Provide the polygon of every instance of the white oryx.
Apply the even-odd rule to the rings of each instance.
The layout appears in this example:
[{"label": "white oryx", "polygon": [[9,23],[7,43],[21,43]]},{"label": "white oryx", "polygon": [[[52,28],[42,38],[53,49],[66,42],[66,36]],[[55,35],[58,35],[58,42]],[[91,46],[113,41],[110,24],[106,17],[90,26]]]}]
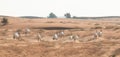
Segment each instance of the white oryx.
[{"label": "white oryx", "polygon": [[102,30],[98,31],[96,29],[96,32],[94,34],[94,38],[102,37]]},{"label": "white oryx", "polygon": [[98,37],[102,37],[102,31],[101,29],[98,33]]},{"label": "white oryx", "polygon": [[42,36],[41,35],[39,31],[37,34],[37,40],[40,41],[41,41]]},{"label": "white oryx", "polygon": [[72,35],[70,35],[69,38],[72,39],[75,37]]},{"label": "white oryx", "polygon": [[63,35],[64,35],[64,31],[61,31],[60,34]]},{"label": "white oryx", "polygon": [[20,37],[20,32],[16,31],[13,35],[13,39],[18,39],[19,41]]},{"label": "white oryx", "polygon": [[25,30],[25,34],[26,36],[31,32],[29,28],[26,28]]},{"label": "white oryx", "polygon": [[70,37],[69,38],[74,40],[74,41],[80,38],[79,37],[78,35],[77,35],[70,35]]},{"label": "white oryx", "polygon": [[63,38],[65,33],[63,32],[65,31],[61,31],[57,33],[59,37],[62,37]]},{"label": "white oryx", "polygon": [[80,38],[79,35],[75,35],[75,38],[78,39]]},{"label": "white oryx", "polygon": [[58,38],[58,34],[54,34],[53,36],[53,40],[57,40]]}]

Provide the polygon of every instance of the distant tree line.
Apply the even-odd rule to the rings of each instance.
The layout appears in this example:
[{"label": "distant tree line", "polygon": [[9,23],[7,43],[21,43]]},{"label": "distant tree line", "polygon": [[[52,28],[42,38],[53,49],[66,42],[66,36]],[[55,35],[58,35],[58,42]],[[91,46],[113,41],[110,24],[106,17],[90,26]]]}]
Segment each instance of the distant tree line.
[{"label": "distant tree line", "polygon": [[[70,19],[70,18],[73,19],[97,19],[110,18],[120,18],[120,16],[109,16],[97,17],[84,17],[72,16],[71,13],[66,13],[62,16],[64,16],[63,19],[64,17]],[[8,16],[0,16],[4,18],[1,19],[1,24],[3,25],[7,25],[8,23],[8,19],[6,17]],[[34,16],[22,16],[19,18],[23,18],[36,19],[34,18],[38,19],[42,18],[40,19],[45,18],[46,18],[46,17],[42,17]],[[52,12],[47,16],[48,19],[49,18],[58,18],[60,17],[56,17],[58,16]]]},{"label": "distant tree line", "polygon": [[[80,17],[74,16],[72,17],[70,13],[65,13],[64,16],[65,18],[69,18],[80,19],[89,19],[89,17]],[[58,18],[52,11],[47,18]],[[94,19],[94,18],[93,17],[93,19]]]},{"label": "distant tree line", "polygon": [[[70,13],[65,13],[64,16],[65,18],[69,18],[78,19],[96,19],[109,18],[120,18],[120,16],[111,16],[99,17],[82,17],[74,16],[72,17]],[[49,18],[59,18],[52,12],[51,12],[48,17]]]},{"label": "distant tree line", "polygon": [[[52,12],[51,12],[48,17],[49,18],[57,18],[57,16]],[[70,13],[66,13],[63,15],[67,18],[72,18]]]}]

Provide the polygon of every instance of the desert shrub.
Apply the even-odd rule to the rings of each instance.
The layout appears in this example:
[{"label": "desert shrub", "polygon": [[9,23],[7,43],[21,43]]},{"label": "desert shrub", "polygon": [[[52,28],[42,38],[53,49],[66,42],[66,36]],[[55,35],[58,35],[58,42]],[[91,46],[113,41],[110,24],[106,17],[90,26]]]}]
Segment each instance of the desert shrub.
[{"label": "desert shrub", "polygon": [[119,25],[118,27],[117,25],[116,28],[115,26],[113,30],[117,30],[120,29]]},{"label": "desert shrub", "polygon": [[110,26],[106,26],[105,29],[111,29],[115,28],[115,26],[109,25]]},{"label": "desert shrub", "polygon": [[39,32],[41,33],[46,32],[42,29],[40,29]]},{"label": "desert shrub", "polygon": [[100,26],[96,26],[94,27],[90,28],[92,29],[102,29],[102,27]]},{"label": "desert shrub", "polygon": [[85,29],[84,28],[81,28],[77,29],[73,29],[70,31],[85,31]]},{"label": "desert shrub", "polygon": [[120,48],[119,48],[114,51],[113,52],[109,57],[115,57],[120,54]]},{"label": "desert shrub", "polygon": [[7,18],[3,18],[1,22],[2,23],[2,27],[3,26],[8,24],[8,19]]},{"label": "desert shrub", "polygon": [[5,29],[5,30],[1,32],[4,37],[7,33],[8,31],[8,29]]},{"label": "desert shrub", "polygon": [[45,23],[55,23],[52,21],[48,21]]},{"label": "desert shrub", "polygon": [[18,29],[15,31],[20,32],[22,31],[22,29]]},{"label": "desert shrub", "polygon": [[104,37],[107,39],[112,39],[110,40],[114,39],[115,40],[120,39],[119,37],[120,37],[119,35],[118,37],[115,33],[115,35],[105,35]]},{"label": "desert shrub", "polygon": [[97,26],[97,27],[94,28],[96,29],[102,29],[102,27],[101,26]]},{"label": "desert shrub", "polygon": [[93,25],[101,25],[97,23],[96,23]]},{"label": "desert shrub", "polygon": [[63,23],[64,24],[68,22],[60,21],[60,23]]}]

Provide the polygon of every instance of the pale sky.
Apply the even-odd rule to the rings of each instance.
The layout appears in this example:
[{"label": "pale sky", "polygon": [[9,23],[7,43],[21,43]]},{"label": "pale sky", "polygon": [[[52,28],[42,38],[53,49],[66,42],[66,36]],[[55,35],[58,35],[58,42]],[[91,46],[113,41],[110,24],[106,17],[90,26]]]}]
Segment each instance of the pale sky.
[{"label": "pale sky", "polygon": [[91,17],[96,16],[120,16],[120,0],[0,0],[0,15],[16,16],[37,16],[44,17],[48,16],[50,12],[52,12],[56,14],[58,16],[64,16],[64,13],[68,13],[67,12],[71,13],[72,16],[78,16],[83,17],[87,16]]}]

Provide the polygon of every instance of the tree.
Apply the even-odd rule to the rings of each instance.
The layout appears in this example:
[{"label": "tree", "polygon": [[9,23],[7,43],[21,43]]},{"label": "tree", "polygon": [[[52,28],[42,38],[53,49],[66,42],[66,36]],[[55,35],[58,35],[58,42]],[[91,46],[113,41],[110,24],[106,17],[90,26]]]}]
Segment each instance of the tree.
[{"label": "tree", "polygon": [[8,19],[7,18],[3,18],[1,22],[3,26],[8,24]]},{"label": "tree", "polygon": [[71,17],[74,18],[78,18],[75,16]]},{"label": "tree", "polygon": [[63,15],[67,18],[71,18],[71,14],[69,13],[67,13]]},{"label": "tree", "polygon": [[57,16],[53,13],[51,12],[48,17],[49,18],[57,18]]}]

